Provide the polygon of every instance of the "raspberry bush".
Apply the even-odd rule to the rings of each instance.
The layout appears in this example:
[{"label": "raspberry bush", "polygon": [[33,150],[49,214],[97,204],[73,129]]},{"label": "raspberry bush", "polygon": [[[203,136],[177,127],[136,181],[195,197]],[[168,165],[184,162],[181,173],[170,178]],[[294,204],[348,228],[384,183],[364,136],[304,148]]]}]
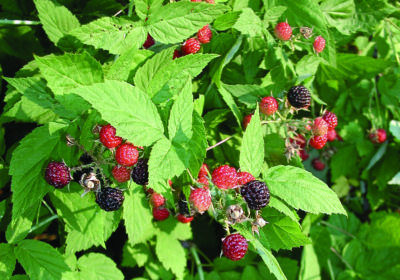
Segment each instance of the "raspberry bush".
[{"label": "raspberry bush", "polygon": [[393,0],[254,1],[68,0],[0,1],[0,70],[3,99],[0,128],[0,279],[9,279],[301,279],[397,279],[399,274],[400,182],[400,99],[399,90],[400,6]]}]

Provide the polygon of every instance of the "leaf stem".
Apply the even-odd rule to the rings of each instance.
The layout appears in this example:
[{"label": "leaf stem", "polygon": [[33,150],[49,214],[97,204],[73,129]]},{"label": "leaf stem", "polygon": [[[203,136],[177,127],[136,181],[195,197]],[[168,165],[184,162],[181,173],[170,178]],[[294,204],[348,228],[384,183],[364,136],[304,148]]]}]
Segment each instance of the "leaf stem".
[{"label": "leaf stem", "polygon": [[197,252],[194,246],[190,246],[190,251],[193,256],[198,271],[198,275],[200,280],[204,280],[204,273],[202,268],[202,264],[201,263]]},{"label": "leaf stem", "polygon": [[55,214],[54,212],[44,199],[43,198],[42,202],[47,208],[52,215],[56,215]]},{"label": "leaf stem", "polygon": [[332,246],[330,249],[344,264],[345,264],[348,269],[349,267],[349,269],[354,271],[353,267],[336,251]]},{"label": "leaf stem", "polygon": [[342,229],[331,224],[324,221],[321,221],[319,222],[327,226],[335,229],[345,234],[354,239],[357,239],[357,237],[346,231]]},{"label": "leaf stem", "polygon": [[14,20],[4,19],[0,19],[0,24],[3,25],[39,25],[42,23],[39,21],[21,20]]},{"label": "leaf stem", "polygon": [[128,16],[131,17],[133,12],[134,5],[135,5],[133,0],[130,0],[129,6],[128,9]]},{"label": "leaf stem", "polygon": [[29,233],[34,231],[48,223],[49,223],[55,219],[59,218],[58,217],[58,216],[59,215],[55,214],[37,224],[30,229],[29,232]]},{"label": "leaf stem", "polygon": [[233,135],[226,138],[211,146],[206,149],[206,151],[208,151],[222,144],[227,141],[233,137],[233,136]]}]

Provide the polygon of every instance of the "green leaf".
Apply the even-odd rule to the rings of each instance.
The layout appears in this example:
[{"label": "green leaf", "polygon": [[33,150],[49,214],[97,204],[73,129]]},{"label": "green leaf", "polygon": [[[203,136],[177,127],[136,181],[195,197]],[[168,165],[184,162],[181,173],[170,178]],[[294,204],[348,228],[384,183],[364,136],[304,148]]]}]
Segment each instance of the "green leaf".
[{"label": "green leaf", "polygon": [[240,15],[238,20],[236,22],[233,27],[239,31],[243,34],[248,35],[251,37],[260,36],[262,36],[262,28],[263,28],[261,20],[254,12],[251,8],[245,8]]},{"label": "green leaf", "polygon": [[15,249],[15,254],[17,257],[18,261],[22,266],[28,275],[32,280],[39,279],[62,279],[63,275],[71,271],[65,262],[61,254],[54,248],[50,245],[46,243],[35,240],[24,240],[18,244],[18,245]]},{"label": "green leaf", "polygon": [[278,166],[268,169],[264,175],[264,179],[272,194],[277,196],[296,209],[300,209],[312,213],[324,213],[328,214],[337,213],[347,215],[347,213],[340,202],[337,196],[326,184],[315,177],[310,173],[302,169],[290,166]]},{"label": "green leaf", "polygon": [[186,266],[186,259],[184,250],[179,241],[172,236],[162,231],[157,234],[156,253],[158,258],[163,265],[166,269],[170,269],[176,275],[177,279],[183,279],[184,270]]},{"label": "green leaf", "polygon": [[38,16],[42,25],[44,30],[51,41],[57,46],[64,50],[68,51],[74,50],[74,46],[73,42],[71,38],[66,38],[69,32],[74,29],[80,27],[80,24],[77,18],[66,8],[55,2],[47,0],[34,0],[35,5],[39,13]]},{"label": "green leaf", "polygon": [[133,246],[132,246],[127,242],[124,247],[123,250],[123,259],[121,265],[121,266],[128,267],[133,267],[137,266],[142,267],[149,261],[153,261],[153,254],[149,247],[150,246],[146,243],[139,243]]},{"label": "green leaf", "polygon": [[102,254],[98,253],[90,253],[79,258],[77,265],[79,272],[79,279],[95,280],[99,279],[100,280],[115,280],[124,279],[124,275],[122,273],[117,267],[114,261],[108,257]]},{"label": "green leaf", "polygon": [[292,220],[297,223],[298,223],[299,217],[296,212],[291,207],[287,205],[278,198],[272,196],[268,205],[273,208],[284,214]]},{"label": "green leaf", "polygon": [[222,86],[223,87],[218,88],[218,90],[222,97],[225,102],[231,110],[236,119],[236,120],[238,124],[240,128],[241,126],[241,121],[243,117],[235,101],[230,93]]},{"label": "green leaf", "polygon": [[399,172],[387,183],[389,184],[396,185],[400,185],[400,172]]},{"label": "green leaf", "polygon": [[286,11],[287,7],[281,6],[276,6],[266,9],[264,17],[264,20],[268,22],[276,23],[285,11]]},{"label": "green leaf", "polygon": [[[118,131],[118,135],[139,146],[149,146],[162,137],[164,132],[164,128],[156,107],[146,94],[134,87],[126,83],[118,81],[112,81],[106,80],[105,83],[79,87],[73,91],[91,103],[95,109],[101,113],[103,119],[115,127]],[[111,91],[113,98],[109,98]]]},{"label": "green leaf", "polygon": [[164,232],[168,234],[174,238],[180,240],[187,240],[193,238],[192,231],[190,225],[191,224],[184,224],[177,221],[177,219],[168,219],[161,223],[157,223],[157,227],[163,232]]},{"label": "green leaf", "polygon": [[264,161],[264,142],[263,135],[259,113],[258,105],[254,114],[248,126],[247,127],[243,137],[241,149],[240,154],[240,158],[239,162],[241,171],[245,171],[251,173],[254,177],[258,177],[261,171],[262,166]]},{"label": "green leaf", "polygon": [[305,235],[301,232],[299,224],[295,222],[285,215],[280,213],[276,210],[271,208],[267,208],[263,210],[262,214],[263,218],[270,224],[265,225],[262,229],[268,241],[271,245],[271,248],[278,251],[280,249],[285,249],[289,250],[295,247],[299,247],[311,243],[310,239]]},{"label": "green leaf", "polygon": [[219,31],[223,31],[233,27],[234,23],[235,24],[239,17],[241,13],[241,11],[232,11],[234,12],[229,12],[217,17],[213,24],[213,28],[214,28]]},{"label": "green leaf", "polygon": [[82,12],[82,13],[87,14],[95,14],[93,15],[104,14],[111,15],[116,13],[120,10],[123,10],[124,8],[121,4],[114,0],[89,0],[86,5]]},{"label": "green leaf", "polygon": [[94,46],[95,48],[107,50],[111,53],[116,54],[121,54],[127,50],[133,48],[139,48],[144,42],[147,35],[142,22],[135,22],[125,18],[109,17],[103,17],[95,21],[89,23],[73,30],[68,34],[75,37],[85,44]]},{"label": "green leaf", "polygon": [[74,183],[71,186],[69,191],[65,188],[51,194],[51,199],[55,207],[60,218],[66,223],[65,228],[68,233],[66,240],[66,250],[67,254],[71,254],[75,252],[88,249],[93,246],[101,246],[105,248],[105,242],[117,228],[121,217],[121,211],[107,212],[101,209],[96,203],[93,193],[89,193],[82,197],[83,190],[79,185]]},{"label": "green leaf", "polygon": [[133,83],[133,77],[138,68],[150,57],[155,53],[147,50],[138,50],[135,48],[131,48],[121,54],[106,74],[106,79],[111,80],[125,81],[126,82]]},{"label": "green leaf", "polygon": [[184,40],[185,40],[200,29],[205,25],[211,23],[216,18],[228,10],[228,8],[224,5],[210,5],[206,3],[195,3],[184,1],[176,2],[170,3],[154,12],[145,23],[147,29],[156,41],[168,44],[169,43],[179,43]]},{"label": "green leaf", "polygon": [[9,279],[13,273],[16,263],[16,257],[14,253],[14,250],[13,245],[9,244],[1,243],[0,246],[0,278],[3,279]]},{"label": "green leaf", "polygon": [[171,189],[167,185],[167,181],[172,178],[181,174],[185,169],[187,165],[187,155],[183,149],[179,146],[174,145],[167,138],[162,138],[155,144],[151,152],[149,162],[149,185],[153,187],[156,192],[164,193]]},{"label": "green leaf", "polygon": [[328,0],[322,2],[320,7],[324,14],[329,26],[337,28],[340,32],[344,34],[349,35],[354,32],[355,32],[354,27],[354,22],[352,18],[355,14],[355,5],[353,0]]},{"label": "green leaf", "polygon": [[400,140],[400,121],[391,120],[390,123],[390,127],[389,129],[393,136],[399,140]]},{"label": "green leaf", "polygon": [[143,20],[145,20],[152,16],[152,14],[157,12],[162,6],[163,2],[162,0],[136,0],[135,3],[135,10],[138,16]]},{"label": "green leaf", "polygon": [[396,11],[392,5],[388,4],[388,0],[376,0],[372,1],[362,0],[355,0],[356,8],[356,13],[353,19],[356,24],[353,24],[357,29],[366,32],[373,32],[373,31],[382,19],[383,19],[391,13]]},{"label": "green leaf", "polygon": [[[46,193],[54,189],[45,181],[43,173],[47,163],[51,159],[60,161],[64,158],[68,164],[72,155],[71,150],[65,144],[65,142],[59,140],[64,139],[68,125],[64,123],[50,123],[48,125],[36,128],[35,130],[24,138],[14,152],[10,164],[10,175],[12,175],[12,183],[11,188],[14,195],[12,196],[13,208],[13,221],[21,216],[26,216],[31,218],[35,215],[37,207],[41,203],[42,199]],[[17,234],[23,228],[15,228]]]},{"label": "green leaf", "polygon": [[191,139],[193,134],[192,127],[192,117],[194,105],[193,104],[192,85],[192,81],[190,77],[187,77],[186,80],[185,85],[174,104],[171,110],[170,116],[168,124],[168,128],[169,138],[172,142],[180,144],[187,143]]},{"label": "green leaf", "polygon": [[241,280],[254,279],[260,279],[262,278],[257,269],[253,266],[248,265],[250,266],[245,266],[243,271],[242,273]]},{"label": "green leaf", "polygon": [[371,169],[385,154],[387,149],[388,143],[389,142],[384,142],[379,148],[371,159],[366,169],[367,170]]},{"label": "green leaf", "polygon": [[300,270],[299,277],[300,280],[308,280],[310,279],[321,280],[321,270],[320,266],[318,262],[318,257],[313,246],[314,245],[308,244],[310,245],[305,245],[302,253]]},{"label": "green leaf", "polygon": [[125,199],[123,207],[123,217],[128,238],[130,245],[134,245],[145,241],[152,237],[156,233],[152,223],[153,216],[150,210],[149,204],[145,194],[142,187],[133,183],[129,183],[129,189],[124,193]]},{"label": "green leaf", "polygon": [[358,169],[357,164],[357,150],[354,144],[348,146],[342,147],[332,156],[331,161],[331,166],[332,180],[336,180],[338,178],[343,175],[352,177],[356,173]]},{"label": "green leaf", "polygon": [[321,64],[321,73],[319,72],[321,80],[347,80],[351,79],[353,80],[362,77],[366,79],[371,78],[385,71],[389,67],[393,65],[393,63],[387,60],[379,59],[375,59],[371,57],[357,55],[353,54],[341,53],[337,55],[337,64],[336,68],[329,66],[325,64]]}]

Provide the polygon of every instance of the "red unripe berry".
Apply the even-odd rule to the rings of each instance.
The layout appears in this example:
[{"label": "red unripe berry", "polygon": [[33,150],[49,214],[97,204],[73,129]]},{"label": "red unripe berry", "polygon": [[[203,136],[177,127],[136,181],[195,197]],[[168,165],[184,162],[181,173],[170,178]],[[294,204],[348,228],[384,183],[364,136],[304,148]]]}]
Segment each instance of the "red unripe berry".
[{"label": "red unripe berry", "polygon": [[203,1],[199,0],[191,0],[191,2],[195,2],[199,3]]},{"label": "red unripe berry", "polygon": [[211,4],[215,4],[215,0],[205,0],[205,2]]},{"label": "red unripe berry", "polygon": [[180,214],[177,215],[177,220],[182,223],[190,223],[193,219],[195,217],[191,216],[187,216]]},{"label": "red unripe berry", "polygon": [[221,189],[230,189],[235,187],[238,185],[238,181],[236,169],[227,165],[223,165],[215,169],[212,173],[212,181],[214,185]]},{"label": "red unripe berry", "polygon": [[209,43],[212,37],[212,32],[208,25],[205,26],[199,30],[197,34],[197,38],[201,44]]},{"label": "red unripe berry", "polygon": [[168,209],[164,208],[154,208],[152,214],[153,214],[153,218],[158,221],[162,221],[167,219],[169,217],[170,213]]},{"label": "red unripe berry", "polygon": [[202,187],[207,190],[209,189],[208,186],[209,186],[209,182],[206,176],[200,176],[202,177],[198,177],[197,182],[205,186]]},{"label": "red unripe berry", "polygon": [[205,163],[203,163],[199,172],[198,177],[205,176],[207,176],[209,172],[209,168],[207,164]]},{"label": "red unripe berry", "polygon": [[115,179],[120,183],[126,182],[130,180],[131,174],[131,170],[126,168],[127,167],[119,166],[121,167],[115,166],[114,166],[112,170],[112,174]]},{"label": "red unripe berry", "polygon": [[260,111],[265,115],[269,116],[275,113],[278,109],[278,104],[277,100],[273,97],[271,96],[267,96],[262,99],[260,103]]},{"label": "red unripe berry", "polygon": [[319,136],[326,135],[328,131],[329,125],[328,127],[328,123],[321,117],[319,117],[315,119],[312,127],[312,131],[314,135]]},{"label": "red unripe berry", "polygon": [[325,169],[325,164],[322,162],[317,158],[316,158],[312,160],[312,164],[313,168],[319,171],[321,171]]},{"label": "red unripe berry", "polygon": [[147,38],[144,44],[143,45],[144,48],[147,49],[154,45],[155,43],[155,41],[153,37],[149,34],[148,33]]},{"label": "red unripe berry", "polygon": [[222,247],[224,256],[234,261],[237,261],[243,258],[246,253],[248,248],[248,244],[245,238],[241,235],[237,233],[236,234],[232,234],[226,237],[223,241]]},{"label": "red unripe berry", "polygon": [[102,127],[99,134],[100,142],[106,147],[112,149],[110,148],[114,148],[118,146],[122,143],[123,139],[121,137],[117,136],[116,135],[116,129],[112,126],[109,124],[103,126]]},{"label": "red unripe berry", "polygon": [[174,61],[177,57],[178,58],[182,56],[180,52],[181,51],[175,50],[174,51],[173,55],[173,59]]},{"label": "red unripe berry", "polygon": [[193,189],[189,197],[189,201],[197,212],[202,213],[208,210],[212,203],[211,198],[209,191],[202,188]]},{"label": "red unripe berry", "polygon": [[322,118],[327,122],[330,129],[334,129],[337,125],[337,117],[334,113],[327,111],[326,111],[322,117]]},{"label": "red unripe berry", "polygon": [[277,24],[274,30],[274,32],[277,38],[281,40],[286,41],[290,39],[292,34],[292,29],[290,25],[286,22],[282,22]]},{"label": "red unripe berry", "polygon": [[326,139],[330,142],[334,141],[336,138],[337,134],[335,130],[335,129],[328,128],[330,129],[328,129],[327,138],[329,139]]},{"label": "red unripe berry", "polygon": [[309,155],[306,150],[302,149],[297,151],[299,152],[298,153],[300,157],[302,160],[303,161],[307,160],[309,157]]},{"label": "red unripe berry", "polygon": [[325,39],[323,37],[319,36],[317,36],[313,44],[314,49],[316,53],[320,53],[324,50],[326,43]]},{"label": "red unripe berry", "polygon": [[200,42],[195,38],[189,38],[182,46],[182,51],[183,55],[193,54],[199,51],[200,49]]},{"label": "red unripe berry", "polygon": [[377,144],[385,142],[385,141],[387,137],[386,131],[383,129],[380,128],[375,131],[372,131],[369,135],[369,137],[372,143]]},{"label": "red unripe berry", "polygon": [[150,195],[150,197],[149,201],[153,208],[158,208],[164,205],[165,201],[165,199],[161,194],[154,192]]},{"label": "red unripe berry", "polygon": [[245,130],[250,122],[253,115],[254,114],[248,114],[250,115],[246,115],[243,120],[243,125],[242,123],[244,130]]},{"label": "red unripe berry", "polygon": [[243,185],[253,180],[255,180],[255,177],[251,174],[247,172],[238,172],[237,175],[238,181],[238,185]]},{"label": "red unripe berry", "polygon": [[320,149],[325,146],[325,145],[327,141],[327,134],[326,134],[322,136],[313,136],[310,140],[309,144],[316,149]]},{"label": "red unripe berry", "polygon": [[135,146],[133,144],[129,143],[124,143],[117,148],[115,156],[117,162],[121,165],[128,167],[133,166],[137,162],[139,157],[139,153]]}]

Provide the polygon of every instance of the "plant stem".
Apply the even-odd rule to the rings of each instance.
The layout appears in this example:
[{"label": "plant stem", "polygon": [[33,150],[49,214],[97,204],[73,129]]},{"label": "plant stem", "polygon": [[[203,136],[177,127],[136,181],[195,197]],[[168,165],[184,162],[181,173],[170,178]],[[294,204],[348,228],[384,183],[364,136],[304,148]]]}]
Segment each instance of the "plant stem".
[{"label": "plant stem", "polygon": [[134,2],[135,1],[131,0],[130,1],[128,9],[128,16],[131,17],[133,12]]},{"label": "plant stem", "polygon": [[52,215],[56,215],[55,214],[54,212],[44,199],[42,201],[43,203],[47,208]]},{"label": "plant stem", "polygon": [[206,151],[208,151],[222,144],[227,141],[233,137],[233,136],[234,135],[230,136],[220,141],[214,145],[207,148]]},{"label": "plant stem", "polygon": [[34,231],[46,224],[49,223],[55,219],[59,218],[58,217],[58,216],[59,215],[55,214],[37,224],[30,229],[29,232],[29,233]]},{"label": "plant stem", "polygon": [[202,268],[202,264],[201,263],[197,252],[193,245],[192,247],[191,245],[190,250],[190,251],[194,258],[196,266],[197,266],[198,274],[200,280],[204,280],[204,273]]},{"label": "plant stem", "polygon": [[21,20],[16,20],[0,19],[0,25],[39,25],[41,24],[40,21]]},{"label": "plant stem", "polygon": [[200,250],[196,248],[195,248],[198,254],[199,254],[208,262],[210,266],[214,266],[213,262]]},{"label": "plant stem", "polygon": [[321,221],[319,222],[325,225],[335,229],[349,236],[354,239],[357,239],[356,236],[355,236],[348,232],[333,225],[324,221]]},{"label": "plant stem", "polygon": [[331,250],[349,269],[354,271],[354,270],[350,264],[336,251],[333,247],[330,248]]}]

